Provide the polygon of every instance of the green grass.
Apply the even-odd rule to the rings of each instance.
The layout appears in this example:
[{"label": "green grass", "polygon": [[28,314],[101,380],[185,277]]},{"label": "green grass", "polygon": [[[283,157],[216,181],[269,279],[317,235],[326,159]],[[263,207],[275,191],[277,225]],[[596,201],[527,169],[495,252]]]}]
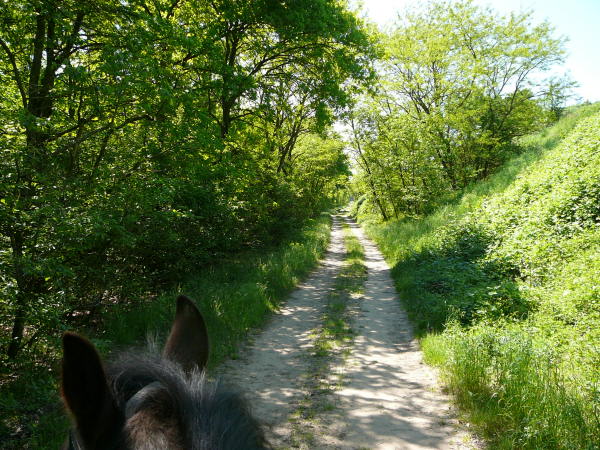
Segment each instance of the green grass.
[{"label": "green grass", "polygon": [[323,318],[323,322],[314,344],[315,354],[319,356],[329,356],[334,349],[342,346],[353,338],[353,333],[346,312],[349,296],[361,294],[366,279],[367,271],[364,261],[364,250],[358,239],[347,224],[343,224],[344,236],[344,242],[346,253],[343,266],[334,283],[333,289],[328,298],[328,303]]},{"label": "green grass", "polygon": [[325,249],[329,240],[330,216],[324,215],[274,250],[249,252],[210,267],[173,292],[166,293],[146,304],[138,306],[132,311],[114,310],[106,324],[106,334],[114,344],[129,345],[136,342],[149,331],[163,337],[168,332],[173,315],[176,295],[182,292],[195,300],[206,321],[211,341],[211,356],[208,367],[213,367],[227,357],[235,357],[235,351],[240,340],[244,338],[249,330],[262,324],[266,315],[278,308],[281,301],[315,265]]},{"label": "green grass", "polygon": [[[103,313],[103,322],[87,334],[105,356],[113,350],[131,345],[143,345],[147,336],[163,339],[169,331],[173,316],[176,296],[182,292],[194,299],[205,317],[211,340],[211,355],[209,367],[213,367],[227,357],[235,357],[235,350],[239,342],[244,339],[250,329],[260,326],[270,312],[276,309],[289,292],[315,265],[328,245],[331,218],[323,215],[276,247],[249,252],[208,267],[176,290],[148,298],[131,305],[116,305]],[[0,387],[0,448],[37,449],[59,448],[67,435],[68,421],[58,399],[58,378],[59,342],[45,364],[24,364],[20,369],[19,377],[12,380],[7,377]]]},{"label": "green grass", "polygon": [[441,335],[428,335],[421,341],[428,363],[443,367],[444,378],[460,407],[468,412],[469,421],[490,440],[492,448],[511,449],[516,448],[543,449],[592,449],[597,441],[598,432],[597,415],[593,401],[586,393],[584,387],[573,379],[574,373],[566,371],[559,363],[560,354],[546,342],[531,335],[520,324],[494,328],[488,324],[481,324],[468,329],[456,326],[450,327]]},{"label": "green grass", "polygon": [[401,297],[420,337],[427,361],[440,367],[445,380],[471,421],[495,448],[597,448],[600,441],[600,200],[600,103],[576,109],[552,127],[519,141],[524,151],[489,179],[469,187],[457,199],[424,218],[369,225],[367,229],[393,267],[392,274]]}]

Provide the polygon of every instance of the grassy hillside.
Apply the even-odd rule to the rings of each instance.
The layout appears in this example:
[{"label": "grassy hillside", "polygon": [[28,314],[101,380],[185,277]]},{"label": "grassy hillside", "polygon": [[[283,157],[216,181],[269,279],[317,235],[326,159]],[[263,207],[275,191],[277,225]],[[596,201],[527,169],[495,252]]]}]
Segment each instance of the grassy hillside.
[{"label": "grassy hillside", "polygon": [[369,234],[379,245],[393,267],[395,282],[422,342],[428,361],[440,367],[444,377],[459,403],[495,448],[599,448],[600,432],[600,104],[578,108],[554,126],[519,142],[525,151],[491,178],[468,189],[459,200],[440,209],[428,217],[367,226]]}]

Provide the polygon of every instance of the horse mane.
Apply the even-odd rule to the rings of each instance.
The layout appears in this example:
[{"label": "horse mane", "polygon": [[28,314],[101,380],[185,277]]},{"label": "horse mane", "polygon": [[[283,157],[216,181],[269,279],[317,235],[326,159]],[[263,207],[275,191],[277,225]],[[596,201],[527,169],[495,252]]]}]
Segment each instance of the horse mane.
[{"label": "horse mane", "polygon": [[186,374],[181,366],[151,351],[141,352],[126,351],[120,354],[115,361],[107,366],[108,381],[118,408],[125,413],[133,399],[145,388],[152,386],[149,393],[142,398],[136,407],[139,411],[150,412],[159,423],[167,422],[171,419],[178,429],[175,434],[183,449],[266,449],[268,445],[261,427],[251,414],[248,404],[239,392],[218,382],[209,381],[204,371],[194,370]]},{"label": "horse mane", "polygon": [[219,449],[228,450],[245,449],[249,450],[270,448],[259,422],[254,419],[245,400],[241,394],[207,378],[204,370],[208,361],[210,344],[207,328],[201,313],[191,300],[184,296],[179,296],[171,331],[162,352],[158,352],[152,344],[144,351],[131,350],[120,353],[110,364],[105,365],[94,345],[82,336],[68,332],[63,335],[63,352],[61,394],[74,425],[63,448],[70,450],[198,450]]}]

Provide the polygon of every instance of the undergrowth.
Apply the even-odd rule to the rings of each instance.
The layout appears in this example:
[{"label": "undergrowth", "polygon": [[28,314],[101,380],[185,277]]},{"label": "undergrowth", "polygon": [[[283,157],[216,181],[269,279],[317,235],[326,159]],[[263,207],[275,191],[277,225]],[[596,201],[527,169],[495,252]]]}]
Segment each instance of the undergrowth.
[{"label": "undergrowth", "polygon": [[577,109],[549,129],[521,140],[522,154],[509,162],[495,175],[468,188],[458,200],[446,205],[427,217],[370,225],[367,229],[393,267],[392,273],[398,290],[419,335],[428,361],[440,367],[450,389],[468,413],[470,419],[495,448],[566,448],[597,449],[600,438],[600,212],[600,103]]},{"label": "undergrowth", "polygon": [[[145,337],[164,339],[170,328],[174,315],[176,295],[183,293],[195,300],[206,321],[211,341],[211,355],[209,367],[213,367],[226,357],[235,357],[235,349],[250,329],[261,325],[266,315],[277,308],[284,297],[314,266],[326,248],[329,239],[330,215],[323,215],[276,247],[244,253],[208,267],[175,290],[143,299],[128,305],[115,305],[102,313],[103,322],[86,331],[90,339],[104,356],[117,349],[132,345],[143,345]],[[52,363],[44,365],[29,364],[21,366],[19,378],[2,377],[4,381],[0,387],[0,447],[8,449],[38,449],[59,448],[67,435],[68,423],[58,396],[58,370],[60,343],[56,342],[56,351],[48,356]]]}]

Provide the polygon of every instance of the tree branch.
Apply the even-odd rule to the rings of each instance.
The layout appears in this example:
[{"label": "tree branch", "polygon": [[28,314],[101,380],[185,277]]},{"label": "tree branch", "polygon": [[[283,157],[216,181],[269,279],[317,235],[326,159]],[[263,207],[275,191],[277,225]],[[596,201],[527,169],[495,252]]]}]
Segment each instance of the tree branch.
[{"label": "tree branch", "polygon": [[14,79],[16,83],[21,96],[23,107],[26,108],[27,106],[27,98],[25,90],[23,86],[22,80],[19,73],[15,57],[6,43],[0,38],[0,45],[5,51],[7,55],[12,66],[13,74]]}]

